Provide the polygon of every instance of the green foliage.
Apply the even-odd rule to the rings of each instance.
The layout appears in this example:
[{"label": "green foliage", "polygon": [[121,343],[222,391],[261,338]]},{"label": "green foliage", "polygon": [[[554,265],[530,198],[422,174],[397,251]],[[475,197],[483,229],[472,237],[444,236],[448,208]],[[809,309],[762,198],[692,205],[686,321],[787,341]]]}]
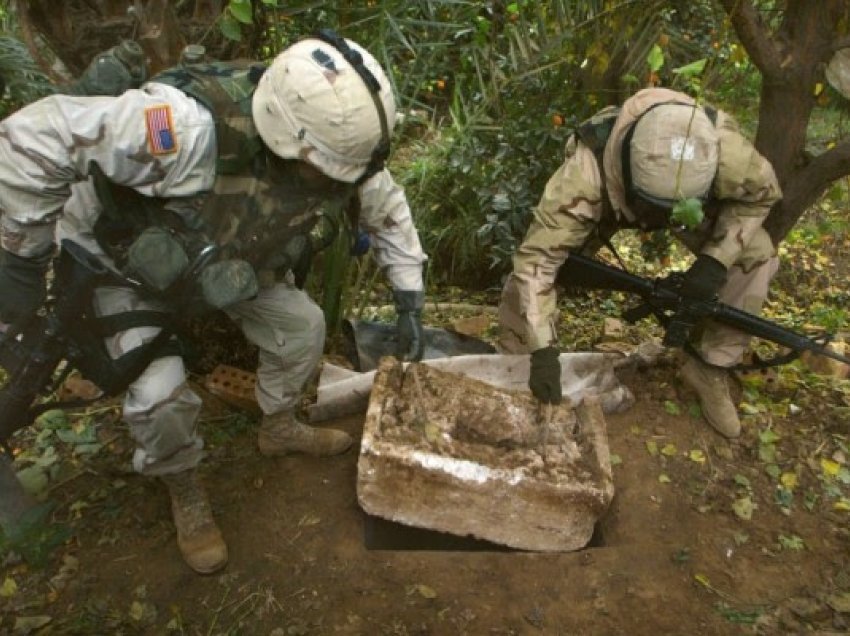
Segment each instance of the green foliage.
[{"label": "green foliage", "polygon": [[52,93],[54,89],[48,78],[37,66],[23,43],[15,38],[8,35],[0,35],[0,77],[5,84],[5,92],[0,95],[0,116],[4,117],[20,106]]},{"label": "green foliage", "polygon": [[671,221],[676,225],[683,226],[688,229],[693,229],[699,226],[704,218],[704,213],[702,203],[699,199],[693,198],[688,198],[677,201],[672,210],[670,217]]}]

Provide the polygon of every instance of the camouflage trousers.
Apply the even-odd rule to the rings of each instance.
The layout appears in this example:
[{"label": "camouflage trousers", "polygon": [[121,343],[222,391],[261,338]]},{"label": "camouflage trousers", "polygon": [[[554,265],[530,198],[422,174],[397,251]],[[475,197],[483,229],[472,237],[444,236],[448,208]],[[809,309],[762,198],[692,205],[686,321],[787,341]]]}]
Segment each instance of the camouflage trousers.
[{"label": "camouflage trousers", "polygon": [[[247,339],[259,348],[259,363],[257,371],[256,397],[263,412],[269,414],[290,409],[297,405],[304,387],[316,370],[324,346],[325,328],[323,313],[307,294],[286,281],[261,290],[256,298],[233,305],[226,312],[240,327]],[[156,359],[127,390],[123,406],[123,416],[137,445],[133,459],[134,470],[143,474],[160,475],[180,472],[197,466],[203,456],[203,442],[197,431],[197,421],[202,405],[200,397],[188,386],[184,361],[176,355]],[[126,288],[100,288],[96,293],[95,308],[99,315],[109,315],[137,309],[157,309],[156,305]],[[117,357],[154,338],[160,329],[154,327],[131,328],[107,339],[106,346],[112,356]]]}]

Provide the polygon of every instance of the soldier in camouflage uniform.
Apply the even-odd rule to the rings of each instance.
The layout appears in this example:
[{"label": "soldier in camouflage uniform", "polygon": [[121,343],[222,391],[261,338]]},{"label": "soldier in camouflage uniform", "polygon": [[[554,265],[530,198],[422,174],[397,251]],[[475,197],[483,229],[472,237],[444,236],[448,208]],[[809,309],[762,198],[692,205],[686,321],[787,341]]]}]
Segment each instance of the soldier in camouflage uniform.
[{"label": "soldier in camouflage uniform", "polygon": [[[376,60],[364,49],[327,31],[287,48],[268,66],[234,62],[179,67],[117,97],[55,95],[25,107],[0,124],[0,321],[21,322],[44,301],[44,276],[54,249],[54,233],[60,219],[59,235],[84,245],[113,270],[138,283],[99,288],[95,296],[96,315],[118,318],[140,309],[151,315],[198,304],[224,310],[259,349],[256,396],[264,414],[257,439],[261,454],[272,456],[301,452],[323,457],[344,452],[353,441],[344,431],[308,427],[295,414],[305,384],[315,372],[323,349],[325,328],[322,310],[294,283],[292,271],[309,254],[310,234],[321,215],[343,208],[354,210],[350,222],[369,233],[374,255],[392,285],[398,311],[399,357],[414,360],[422,358],[423,254],[405,195],[384,166],[396,108],[389,80]],[[127,390],[123,415],[138,446],[132,461],[137,472],[162,478],[169,490],[180,550],[186,562],[199,573],[215,572],[227,563],[227,549],[195,472],[204,448],[195,426],[202,403],[187,383],[182,357],[165,350]],[[108,351],[116,358],[153,340],[162,325],[128,324],[105,340]],[[174,298],[175,289],[193,298]]]},{"label": "soldier in camouflage uniform", "polygon": [[[561,398],[555,278],[572,249],[593,253],[619,228],[668,229],[698,256],[684,276],[683,294],[708,300],[718,295],[723,303],[757,314],[767,295],[769,284],[778,267],[776,251],[762,224],[771,207],[782,197],[771,164],[740,134],[737,124],[727,113],[697,106],[689,96],[660,87],[640,91],[618,108],[605,109],[580,127],[566,144],[566,160],[548,182],[525,238],[513,259],[513,272],[505,283],[500,306],[500,348],[507,353],[531,353],[530,389],[544,403],[557,403]],[[748,341],[747,334],[709,322],[694,345],[702,360],[689,355],[680,369],[681,379],[698,394],[705,419],[721,434],[730,438],[740,435],[740,421],[728,390],[726,368],[739,362]],[[676,202],[691,197],[702,200],[705,215],[698,227],[678,227],[669,216]]]}]

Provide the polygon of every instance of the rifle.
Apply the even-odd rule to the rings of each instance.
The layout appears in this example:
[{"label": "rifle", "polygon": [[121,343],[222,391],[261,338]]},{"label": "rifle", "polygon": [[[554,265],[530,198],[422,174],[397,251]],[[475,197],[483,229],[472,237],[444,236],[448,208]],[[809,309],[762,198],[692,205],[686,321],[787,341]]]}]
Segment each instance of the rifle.
[{"label": "rifle", "polygon": [[631,324],[652,314],[666,330],[663,341],[664,346],[689,348],[688,340],[693,328],[705,319],[710,319],[762,339],[776,343],[791,350],[789,354],[762,362],[757,366],[771,366],[787,363],[807,351],[830,358],[849,365],[850,359],[831,350],[827,345],[831,338],[828,334],[815,340],[767,320],[715,300],[707,301],[685,297],[681,293],[683,273],[675,273],[663,278],[647,279],[587,257],[571,253],[558,274],[558,282],[566,286],[627,292],[640,296],[643,302],[623,312],[623,318]]}]

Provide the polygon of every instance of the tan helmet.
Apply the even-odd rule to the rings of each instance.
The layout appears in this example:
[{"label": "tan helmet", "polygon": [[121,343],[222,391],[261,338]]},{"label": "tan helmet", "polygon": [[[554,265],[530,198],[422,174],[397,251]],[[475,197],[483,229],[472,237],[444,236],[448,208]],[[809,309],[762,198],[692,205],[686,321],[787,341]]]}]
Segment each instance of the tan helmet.
[{"label": "tan helmet", "polygon": [[395,101],[390,83],[382,68],[370,53],[352,41],[344,39],[329,31],[322,31],[316,37],[303,40],[289,47],[277,56],[261,78],[252,100],[253,119],[261,138],[271,151],[282,158],[306,160],[335,180],[353,183],[381,169],[389,149],[389,136],[395,121]]},{"label": "tan helmet", "polygon": [[719,139],[714,125],[702,107],[680,103],[666,103],[650,109],[637,120],[632,131],[628,151],[628,166],[623,166],[630,174],[630,185],[632,194],[657,205],[670,209],[679,200],[692,197],[702,199],[707,197],[718,169]]}]

